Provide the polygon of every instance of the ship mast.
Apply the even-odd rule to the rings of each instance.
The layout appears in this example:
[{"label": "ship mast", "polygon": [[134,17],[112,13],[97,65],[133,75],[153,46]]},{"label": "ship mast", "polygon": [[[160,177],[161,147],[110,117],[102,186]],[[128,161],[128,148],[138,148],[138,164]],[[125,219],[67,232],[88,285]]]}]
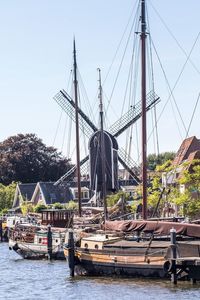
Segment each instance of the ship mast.
[{"label": "ship mast", "polygon": [[80,168],[80,155],[79,136],[79,127],[78,108],[78,91],[77,72],[76,51],[75,42],[75,38],[74,40],[73,47],[73,54],[74,62],[73,66],[74,72],[74,94],[75,108],[75,112],[76,130],[76,151],[77,169],[77,174],[76,172],[77,178],[78,196],[78,213],[80,218],[81,216],[81,187]]},{"label": "ship mast", "polygon": [[103,121],[103,109],[102,94],[101,75],[101,71],[98,67],[99,77],[99,103],[100,121],[100,125],[101,139],[100,137],[101,143],[101,157],[102,175],[102,195],[104,207],[104,216],[105,220],[107,219],[108,215],[106,197],[106,188],[105,169],[105,145],[104,140]]},{"label": "ship mast", "polygon": [[142,109],[142,195],[143,203],[142,216],[145,221],[147,218],[147,143],[146,122],[146,27],[145,4],[145,0],[141,0],[141,36],[140,34],[141,42],[141,87]]}]

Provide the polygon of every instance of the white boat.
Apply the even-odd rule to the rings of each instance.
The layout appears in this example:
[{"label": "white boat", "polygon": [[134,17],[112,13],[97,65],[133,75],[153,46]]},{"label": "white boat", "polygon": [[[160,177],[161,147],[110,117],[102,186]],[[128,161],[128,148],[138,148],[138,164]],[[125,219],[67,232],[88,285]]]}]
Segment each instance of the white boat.
[{"label": "white boat", "polygon": [[10,229],[9,244],[9,250],[13,250],[25,259],[43,259],[47,258],[56,259],[64,259],[63,247],[65,240],[66,228],[51,228],[50,235],[49,239],[49,232],[48,227],[40,226],[36,226],[29,224],[20,224],[11,230]]}]

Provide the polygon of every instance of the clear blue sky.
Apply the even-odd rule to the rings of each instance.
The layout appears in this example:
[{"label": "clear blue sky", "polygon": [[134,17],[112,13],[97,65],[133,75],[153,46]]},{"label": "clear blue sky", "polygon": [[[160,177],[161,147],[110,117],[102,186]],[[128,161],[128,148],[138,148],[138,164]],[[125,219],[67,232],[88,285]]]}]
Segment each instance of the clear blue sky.
[{"label": "clear blue sky", "polygon": [[[72,61],[72,44],[74,34],[76,38],[78,66],[89,98],[93,102],[97,91],[97,67],[101,67],[103,76],[107,72],[132,10],[138,0],[72,0],[0,0],[0,107],[1,111],[0,124],[0,141],[18,133],[35,133],[50,147],[53,143],[61,109],[52,98],[62,87],[66,89]],[[194,0],[166,0],[147,0],[152,38],[157,48],[171,86],[173,87],[186,60],[186,56],[166,29],[154,9],[156,9],[186,53],[189,53],[200,29],[200,0]],[[196,67],[196,70],[189,61],[174,91],[175,98],[186,126],[188,126],[200,88],[200,54],[200,39],[198,39],[190,58]],[[177,120],[180,126],[180,132],[178,131],[170,102],[163,113],[159,123],[159,133],[160,151],[176,151],[185,135],[178,115]],[[158,116],[167,100],[169,94],[160,73],[155,79],[155,88],[162,100],[158,110]],[[195,135],[200,139],[199,120],[200,105],[198,105],[189,135]],[[63,132],[56,140],[54,146],[61,150]],[[108,82],[105,93],[109,94],[112,89]],[[116,99],[115,108],[118,106],[120,99]],[[120,116],[120,112],[116,109],[117,114],[116,118]],[[149,148],[149,152],[153,152],[153,148]]]}]

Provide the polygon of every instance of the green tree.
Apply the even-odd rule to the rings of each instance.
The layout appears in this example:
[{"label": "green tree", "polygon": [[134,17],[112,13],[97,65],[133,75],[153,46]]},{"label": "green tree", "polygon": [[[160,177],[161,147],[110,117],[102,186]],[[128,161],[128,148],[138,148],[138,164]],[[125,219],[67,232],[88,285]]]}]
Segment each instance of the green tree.
[{"label": "green tree", "polygon": [[125,200],[128,200],[129,196],[128,198],[128,194],[122,191],[118,191],[120,192],[114,194],[108,195],[106,199],[107,203],[107,206],[111,207],[115,205],[121,197],[124,197]]},{"label": "green tree", "polygon": [[20,207],[23,215],[25,215],[31,212],[34,212],[34,205],[31,203],[26,202],[28,201],[24,201],[21,205]]},{"label": "green tree", "polygon": [[179,178],[179,183],[185,185],[185,192],[183,193],[177,193],[177,197],[174,197],[174,202],[181,207],[181,211],[183,215],[193,218],[198,217],[199,219],[200,215],[200,159],[196,159],[191,162],[193,163],[188,162],[183,164],[184,172],[183,170],[182,175],[180,179]]},{"label": "green tree", "polygon": [[149,154],[147,158],[147,163],[149,170],[155,170],[158,165],[163,165],[166,161],[173,160],[175,156],[175,152],[165,152],[163,153],[158,154],[160,155],[153,154]]},{"label": "green tree", "polygon": [[54,181],[61,177],[65,173],[66,173],[70,167],[71,169],[70,160],[63,157],[61,155],[56,149],[52,147],[48,147],[34,134],[19,134],[11,137],[0,143],[0,182],[7,185],[14,181],[26,183],[42,181]]},{"label": "green tree", "polygon": [[198,199],[200,196],[200,161],[199,159],[195,159],[191,162],[193,163],[185,163],[183,166],[185,169],[179,181],[180,184],[185,184],[190,192],[196,192]]},{"label": "green tree", "polygon": [[0,184],[0,211],[4,210],[5,209],[9,210],[8,209],[12,208],[12,205],[15,193],[16,187],[17,184],[13,182],[13,183],[9,184],[11,185],[6,186],[2,184]]}]

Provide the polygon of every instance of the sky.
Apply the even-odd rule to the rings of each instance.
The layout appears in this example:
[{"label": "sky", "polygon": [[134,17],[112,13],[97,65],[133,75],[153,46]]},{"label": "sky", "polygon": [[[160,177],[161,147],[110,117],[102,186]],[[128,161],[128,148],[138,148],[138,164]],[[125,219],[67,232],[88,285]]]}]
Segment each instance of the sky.
[{"label": "sky", "polygon": [[[1,111],[0,122],[0,142],[13,135],[20,133],[35,133],[48,146],[54,146],[65,155],[67,150],[66,121],[59,121],[61,117],[61,109],[53,99],[54,95],[61,89],[69,89],[69,79],[72,66],[73,44],[73,38],[76,38],[77,59],[78,67],[91,108],[93,112],[98,111],[98,79],[97,68],[101,68],[104,93],[109,96],[112,92],[113,84],[117,71],[116,66],[107,81],[105,79],[125,28],[131,15],[131,11],[135,8],[139,0],[98,0],[0,0],[0,107]],[[155,65],[155,74],[154,79],[156,92],[162,100],[157,106],[159,151],[177,151],[183,139],[187,136],[186,131],[190,129],[188,135],[200,138],[199,121],[200,105],[197,100],[200,90],[200,39],[198,35],[200,30],[200,21],[199,17],[200,5],[200,0],[165,1],[161,0],[147,0],[149,25],[153,42],[163,63],[164,77],[157,58]],[[113,111],[106,112],[108,119],[111,124],[121,116],[122,100],[119,91],[111,102]],[[148,153],[153,153],[155,149],[155,142],[148,149]],[[169,99],[169,85],[173,91],[174,99]],[[135,155],[137,142],[133,142],[133,151]],[[191,126],[190,125],[196,102],[197,105]],[[166,85],[165,75],[168,79],[168,85]],[[123,138],[118,142],[123,145]],[[121,90],[122,84],[117,82]],[[120,58],[116,63],[120,64]],[[128,71],[128,59],[126,65]],[[121,82],[125,82],[124,76]],[[175,107],[179,107],[179,113]],[[123,76],[129,72],[125,71]]]}]

